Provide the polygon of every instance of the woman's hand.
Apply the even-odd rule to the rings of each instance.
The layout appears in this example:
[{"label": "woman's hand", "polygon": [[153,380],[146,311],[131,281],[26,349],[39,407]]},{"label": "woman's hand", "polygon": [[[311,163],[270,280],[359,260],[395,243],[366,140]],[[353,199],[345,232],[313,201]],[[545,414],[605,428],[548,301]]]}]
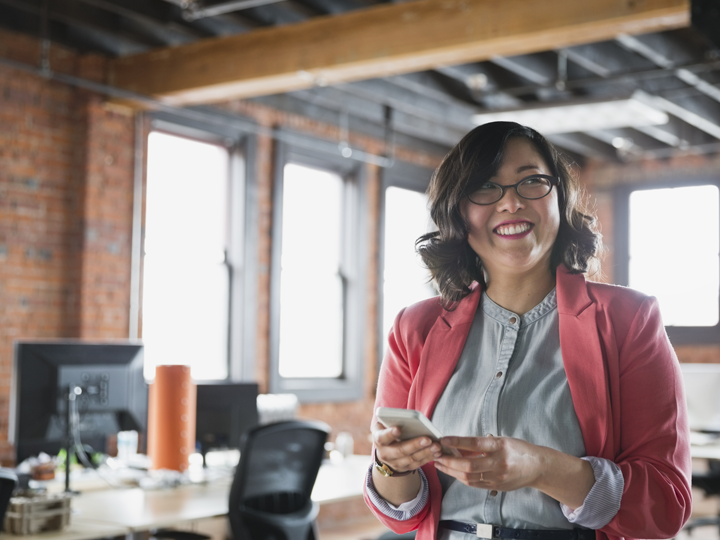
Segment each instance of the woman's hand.
[{"label": "woman's hand", "polygon": [[437,469],[457,479],[468,486],[497,491],[511,491],[525,487],[535,488],[573,509],[582,505],[595,480],[591,465],[586,461],[546,447],[538,446],[516,438],[490,437],[444,437],[441,442],[444,446],[457,448],[463,454],[461,458],[445,455],[435,461]]},{"label": "woman's hand", "polygon": [[[403,472],[417,469],[441,455],[441,448],[438,443],[434,443],[427,437],[420,437],[405,441],[400,441],[401,430],[397,427],[391,428],[385,428],[381,423],[376,423],[373,430],[373,437],[378,459],[397,472]],[[414,499],[417,495],[421,487],[420,474],[384,477],[377,469],[373,468],[372,475],[373,482],[376,492],[387,501],[396,506]]]},{"label": "woman's hand", "polygon": [[518,439],[502,437],[446,437],[441,440],[444,446],[458,448],[463,457],[459,458],[446,455],[436,462],[436,468],[471,487],[503,491],[510,491],[525,487],[532,487],[544,470],[542,455],[537,446]]},{"label": "woman's hand", "polygon": [[376,423],[373,432],[373,439],[379,460],[395,471],[402,472],[419,469],[422,465],[442,456],[440,443],[435,443],[427,437],[420,437],[400,442],[401,431],[398,427],[386,428],[381,423]]}]

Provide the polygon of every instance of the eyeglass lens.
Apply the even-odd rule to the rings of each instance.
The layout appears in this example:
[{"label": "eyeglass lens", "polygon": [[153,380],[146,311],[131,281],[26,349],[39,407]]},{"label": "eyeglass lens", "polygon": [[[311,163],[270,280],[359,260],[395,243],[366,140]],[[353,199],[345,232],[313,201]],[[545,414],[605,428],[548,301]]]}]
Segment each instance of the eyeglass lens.
[{"label": "eyeglass lens", "polygon": [[[538,176],[526,178],[514,186],[517,191],[518,195],[526,199],[538,199],[547,195],[552,188],[551,180],[547,178]],[[491,204],[500,200],[503,195],[503,191],[513,186],[504,186],[504,188],[496,184],[490,183],[486,183],[469,195],[469,199],[476,204]]]}]

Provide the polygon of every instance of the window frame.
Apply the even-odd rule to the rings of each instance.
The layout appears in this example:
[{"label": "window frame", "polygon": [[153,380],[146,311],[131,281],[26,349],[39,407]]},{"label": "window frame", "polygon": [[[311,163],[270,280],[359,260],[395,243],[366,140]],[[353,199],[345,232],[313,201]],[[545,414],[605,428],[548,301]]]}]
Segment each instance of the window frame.
[{"label": "window frame", "polygon": [[[145,149],[150,132],[159,132],[224,146],[229,152],[228,204],[228,251],[226,261],[229,273],[227,380],[235,382],[256,380],[255,354],[256,346],[257,282],[257,268],[258,234],[256,225],[258,217],[257,192],[255,169],[256,137],[243,128],[249,121],[243,118],[234,122],[232,118],[223,117],[199,111],[193,111],[192,118],[166,111],[156,111],[144,115],[148,122],[144,131]],[[135,219],[140,221],[141,237],[138,248],[139,272],[142,276],[145,217],[145,189],[147,178],[145,169],[142,194],[142,213]],[[140,333],[142,314],[142,277],[141,282],[138,292],[138,334]]]},{"label": "window frame", "polygon": [[390,187],[397,187],[422,193],[427,192],[434,169],[403,161],[396,161],[391,168],[385,168],[382,172],[378,224],[378,260],[377,283],[377,312],[376,333],[378,337],[377,344],[377,364],[376,375],[378,375],[384,358],[384,346],[387,339],[383,325],[384,301],[385,238],[386,190]]},{"label": "window frame", "polygon": [[[615,232],[614,236],[615,250],[614,280],[618,285],[629,286],[629,198],[633,191],[713,185],[720,189],[720,178],[699,177],[680,182],[673,180],[654,182],[626,184],[617,186],[614,191]],[[695,345],[720,344],[720,322],[713,327],[695,327],[665,326],[668,337],[673,345]],[[717,305],[720,312],[720,297]]]},{"label": "window frame", "polygon": [[[282,141],[276,139],[275,148],[271,268],[269,350],[270,354],[269,391],[273,393],[294,393],[302,403],[354,401],[363,396],[363,335],[366,331],[364,294],[368,262],[367,229],[367,188],[366,171],[360,162]],[[344,295],[345,303],[343,333],[343,375],[338,378],[287,378],[279,375],[280,303],[284,168],[288,162],[325,170],[338,174],[345,182],[344,201],[343,245],[347,247],[343,255],[343,264],[347,277]]]}]

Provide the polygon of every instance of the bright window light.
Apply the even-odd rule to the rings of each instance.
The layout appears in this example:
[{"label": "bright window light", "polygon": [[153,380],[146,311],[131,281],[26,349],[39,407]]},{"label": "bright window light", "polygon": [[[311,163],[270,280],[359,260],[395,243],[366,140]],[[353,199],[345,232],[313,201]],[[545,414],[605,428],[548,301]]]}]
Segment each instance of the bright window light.
[{"label": "bright window light", "polygon": [[225,261],[227,221],[228,153],[224,147],[157,132],[149,134],[148,151],[142,313],[142,336],[145,348],[145,377],[154,378],[154,365],[169,364],[190,365],[194,379],[225,379],[228,374],[228,344],[229,274]]},{"label": "bright window light", "polygon": [[658,298],[665,326],[700,327],[715,326],[718,322],[720,287],[719,279],[720,271],[720,217],[718,188],[712,185],[663,189],[637,190],[630,194],[629,286]]},{"label": "bright window light", "polygon": [[396,316],[402,308],[419,301],[437,295],[429,282],[429,271],[425,268],[415,250],[415,240],[428,231],[431,223],[427,207],[428,201],[426,194],[393,186],[386,189],[385,196],[384,268],[383,273],[383,334],[382,338],[385,343],[388,334]]},{"label": "bright window light", "polygon": [[344,282],[341,272],[342,266],[341,251],[344,180],[335,173],[290,163],[285,166],[283,183],[279,363],[279,375],[286,378],[337,378],[343,374]]}]

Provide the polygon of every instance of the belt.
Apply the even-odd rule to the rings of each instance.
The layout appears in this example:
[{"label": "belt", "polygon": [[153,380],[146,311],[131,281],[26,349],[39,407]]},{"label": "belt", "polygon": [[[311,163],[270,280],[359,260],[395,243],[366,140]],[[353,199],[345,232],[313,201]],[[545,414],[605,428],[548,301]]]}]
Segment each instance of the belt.
[{"label": "belt", "polygon": [[491,539],[545,540],[595,540],[596,536],[594,530],[584,529],[541,530],[523,529],[515,529],[499,527],[489,524],[472,524],[451,520],[443,520],[438,523],[440,527],[451,530],[474,535],[480,538]]}]

